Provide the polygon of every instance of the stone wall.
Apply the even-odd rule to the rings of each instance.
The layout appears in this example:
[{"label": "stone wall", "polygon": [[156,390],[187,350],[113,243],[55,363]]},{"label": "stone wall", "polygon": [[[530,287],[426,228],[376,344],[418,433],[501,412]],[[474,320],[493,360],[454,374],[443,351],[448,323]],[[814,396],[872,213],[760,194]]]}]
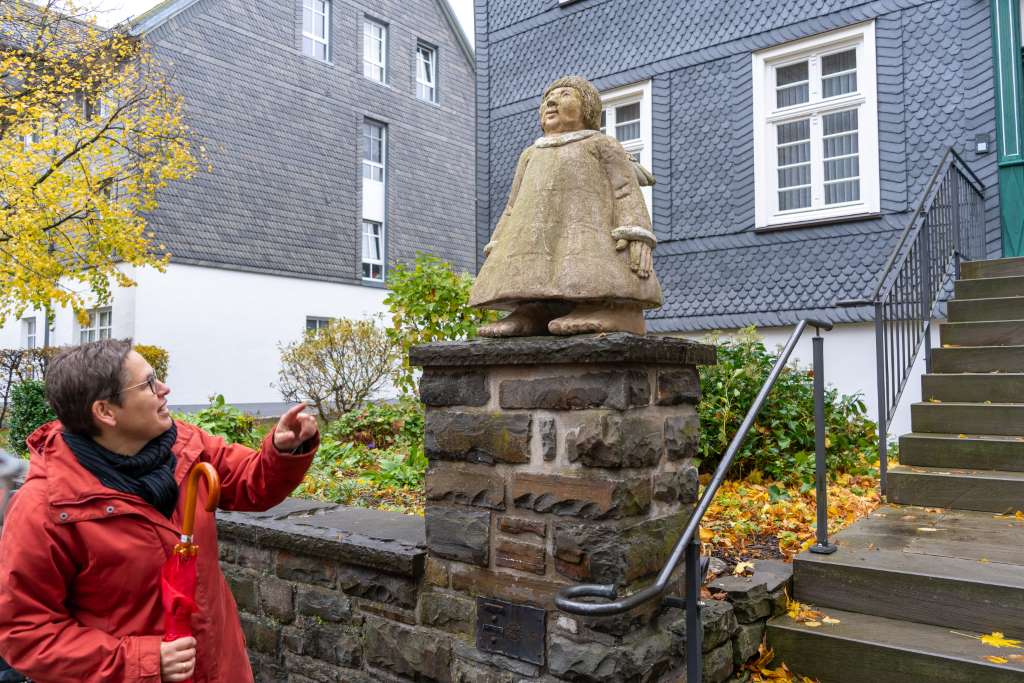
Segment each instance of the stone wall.
[{"label": "stone wall", "polygon": [[[427,560],[423,518],[292,499],[267,513],[219,513],[222,567],[237,600],[257,683],[381,683],[419,681],[450,683],[511,683],[564,680],[592,681],[659,680],[652,674],[621,677],[597,666],[591,675],[543,676],[536,666],[507,657],[480,652],[475,646],[476,601],[441,586],[450,580],[438,564]],[[742,662],[756,654],[769,615],[785,610],[784,588],[791,574],[790,566],[775,562],[758,562],[753,577],[726,576],[707,585],[713,598],[703,602],[705,681],[727,681]],[[685,645],[684,613],[678,608],[662,608],[656,618],[661,635],[636,644],[635,660],[656,659],[665,651],[680,659]],[[555,639],[554,658],[571,649],[577,665],[607,663],[612,649],[596,642],[584,648],[556,645],[573,637],[573,621],[561,614],[553,619],[566,636]],[[528,601],[536,599],[530,583],[518,583],[515,594]],[[666,674],[665,681],[683,680]]]}]

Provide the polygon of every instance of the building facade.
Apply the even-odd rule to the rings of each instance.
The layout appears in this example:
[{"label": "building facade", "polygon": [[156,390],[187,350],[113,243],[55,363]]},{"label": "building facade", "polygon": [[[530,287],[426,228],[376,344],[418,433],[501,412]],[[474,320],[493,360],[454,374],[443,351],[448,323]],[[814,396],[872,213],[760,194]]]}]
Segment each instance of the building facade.
[{"label": "building facade", "polygon": [[[654,228],[659,240],[654,262],[666,296],[663,308],[648,313],[649,331],[700,337],[708,331],[757,326],[770,344],[783,342],[799,319],[816,316],[838,324],[826,341],[826,379],[847,393],[862,392],[874,406],[874,344],[871,306],[839,307],[838,301],[861,299],[872,289],[948,147],[957,150],[986,186],[985,220],[989,256],[1002,254],[997,133],[993,0],[857,0],[681,3],[670,0],[477,0],[477,241],[485,245],[504,205],[518,153],[540,135],[536,109],[546,84],[567,72],[587,76],[605,96],[604,132],[618,138],[658,179],[649,196]],[[1016,38],[1014,69],[1020,70],[1019,0],[1013,0],[1011,18]],[[811,361],[808,338],[796,351],[803,363]]]},{"label": "building facade", "polygon": [[[135,271],[139,287],[115,292],[110,305],[91,312],[88,325],[76,321],[69,311],[58,311],[50,342],[61,345],[114,335],[168,349],[172,406],[203,404],[211,394],[222,393],[230,401],[273,412],[281,399],[275,387],[280,345],[300,338],[304,331],[338,317],[358,318],[384,311],[388,269],[422,251],[444,258],[462,272],[475,268],[473,138],[474,55],[446,0],[289,0],[264,4],[230,0],[167,0],[131,22],[133,31],[154,46],[157,57],[185,101],[186,119],[204,150],[211,169],[163,191],[148,223],[172,255],[167,272]],[[42,344],[43,315],[35,311],[0,330],[0,346]]]}]

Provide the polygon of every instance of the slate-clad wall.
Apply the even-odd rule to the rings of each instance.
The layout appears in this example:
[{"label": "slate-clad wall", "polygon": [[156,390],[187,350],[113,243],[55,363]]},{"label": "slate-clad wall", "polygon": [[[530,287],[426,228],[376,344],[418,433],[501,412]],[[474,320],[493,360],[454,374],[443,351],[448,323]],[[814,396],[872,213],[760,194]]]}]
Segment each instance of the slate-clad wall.
[{"label": "slate-clad wall", "polygon": [[[330,64],[301,55],[301,0],[259,3],[236,0],[201,0],[147,35],[185,99],[187,121],[201,137],[214,170],[165,190],[150,222],[178,262],[358,284],[361,279],[361,125],[366,116],[388,124],[387,256],[390,264],[424,250],[449,260],[461,271],[474,268],[473,68],[436,0],[332,1]],[[362,77],[362,16],[372,16],[389,24],[389,81],[386,87]],[[417,38],[438,46],[440,104],[417,100],[414,58]]]},{"label": "slate-clad wall", "polygon": [[[477,68],[480,127],[488,126],[488,138],[477,147],[484,181],[478,188],[478,241],[485,244],[504,205],[518,153],[540,134],[534,109],[545,84],[562,73],[583,73],[603,90],[642,80],[652,80],[653,171],[659,182],[653,190],[654,226],[660,240],[655,262],[665,293],[665,307],[649,313],[651,330],[666,331],[792,324],[802,315],[819,314],[840,323],[870,319],[869,308],[834,309],[835,300],[861,297],[872,286],[947,146],[955,145],[988,187],[987,216],[990,255],[999,251],[995,156],[972,153],[976,133],[995,137],[988,4],[974,0],[859,0],[679,3],[672,0],[583,0],[560,7],[557,0],[477,0],[477,50],[492,56]],[[882,215],[877,219],[757,234],[754,225],[751,52],[867,20],[875,20],[881,198]]]}]

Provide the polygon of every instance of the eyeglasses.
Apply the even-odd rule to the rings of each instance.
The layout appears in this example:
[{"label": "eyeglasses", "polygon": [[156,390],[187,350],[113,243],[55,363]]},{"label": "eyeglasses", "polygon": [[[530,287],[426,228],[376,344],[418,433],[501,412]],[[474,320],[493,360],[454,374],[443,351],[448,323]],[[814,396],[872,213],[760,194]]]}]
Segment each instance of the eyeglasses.
[{"label": "eyeglasses", "polygon": [[141,383],[120,389],[118,395],[125,392],[145,386],[148,386],[149,390],[155,395],[157,395],[157,389],[156,385],[158,381],[154,373],[150,373],[148,377]]}]

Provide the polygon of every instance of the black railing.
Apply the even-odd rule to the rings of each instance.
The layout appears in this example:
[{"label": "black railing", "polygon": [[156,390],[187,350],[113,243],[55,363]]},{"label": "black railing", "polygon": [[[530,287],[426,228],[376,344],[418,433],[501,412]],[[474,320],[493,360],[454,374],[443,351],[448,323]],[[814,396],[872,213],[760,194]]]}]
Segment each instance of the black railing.
[{"label": "black railing", "polygon": [[[802,334],[809,325],[817,330],[813,340],[814,356],[814,397],[815,405],[817,504],[817,541],[811,552],[832,553],[836,547],[828,542],[827,523],[823,351],[823,343],[820,330],[832,330],[832,323],[804,319],[797,325],[724,454],[668,560],[652,585],[617,600],[617,587],[612,584],[585,584],[564,588],[556,595],[555,603],[558,608],[569,613],[586,616],[605,616],[619,614],[652,600],[661,598],[667,605],[686,608],[686,680],[695,683],[701,682],[702,654],[702,628],[699,592],[704,573],[699,555],[700,545],[698,530],[705,514],[715,496],[776,381],[783,371]],[[684,579],[684,600],[664,596],[673,575],[685,553]],[[585,602],[577,600],[584,597],[605,599],[610,602]]]},{"label": "black railing", "polygon": [[931,321],[952,280],[958,277],[961,259],[973,260],[985,257],[984,185],[953,148],[949,148],[927,186],[917,207],[886,264],[874,290],[866,299],[836,302],[841,306],[873,305],[875,322],[878,410],[879,466],[882,493],[887,489],[887,445],[888,429],[923,344],[926,373],[931,367]]}]

